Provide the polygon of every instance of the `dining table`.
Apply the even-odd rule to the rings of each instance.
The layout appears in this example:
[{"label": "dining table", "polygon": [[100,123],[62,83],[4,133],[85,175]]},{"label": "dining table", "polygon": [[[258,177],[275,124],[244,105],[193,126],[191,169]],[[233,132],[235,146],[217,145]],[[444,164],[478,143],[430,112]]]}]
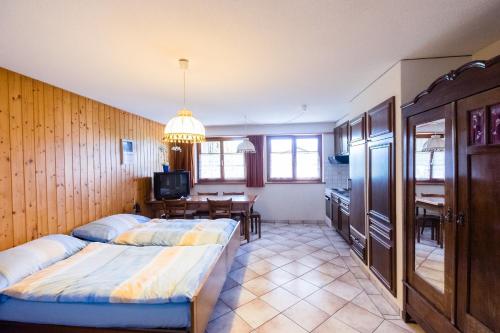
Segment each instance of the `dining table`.
[{"label": "dining table", "polygon": [[[250,242],[250,216],[252,208],[259,196],[255,194],[245,194],[243,195],[190,195],[185,198],[187,203],[187,210],[198,211],[202,210],[204,211],[208,211],[208,199],[213,200],[227,200],[232,199],[232,211],[237,212],[244,212],[243,217],[245,220],[243,224],[245,241]],[[162,200],[158,200],[152,198],[144,203],[149,206],[153,212],[154,216],[157,217],[163,208],[163,204]]]}]

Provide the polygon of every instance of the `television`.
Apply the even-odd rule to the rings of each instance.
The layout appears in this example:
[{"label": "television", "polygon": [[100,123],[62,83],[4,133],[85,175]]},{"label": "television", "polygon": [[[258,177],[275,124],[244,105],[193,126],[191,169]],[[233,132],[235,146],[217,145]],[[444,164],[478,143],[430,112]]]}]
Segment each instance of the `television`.
[{"label": "television", "polygon": [[156,200],[169,199],[177,199],[183,197],[187,197],[190,193],[190,175],[189,171],[175,171],[166,173],[162,172],[154,172],[154,195]]}]

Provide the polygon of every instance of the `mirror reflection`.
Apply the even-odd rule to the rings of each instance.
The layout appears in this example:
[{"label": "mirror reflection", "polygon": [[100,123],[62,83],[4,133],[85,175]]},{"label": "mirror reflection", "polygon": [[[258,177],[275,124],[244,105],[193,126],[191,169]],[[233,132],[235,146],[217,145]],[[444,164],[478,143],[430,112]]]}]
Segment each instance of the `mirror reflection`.
[{"label": "mirror reflection", "polygon": [[445,166],[445,122],[443,118],[436,121],[426,123],[416,126],[415,145],[415,220],[415,272],[440,292],[444,292],[444,230],[443,226],[445,201],[444,188]]}]

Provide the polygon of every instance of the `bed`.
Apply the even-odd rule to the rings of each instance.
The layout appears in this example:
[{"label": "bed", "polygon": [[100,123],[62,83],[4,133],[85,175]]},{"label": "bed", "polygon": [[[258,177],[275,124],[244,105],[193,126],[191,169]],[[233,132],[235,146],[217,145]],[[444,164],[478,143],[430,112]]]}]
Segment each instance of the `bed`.
[{"label": "bed", "polygon": [[212,220],[206,219],[174,219],[170,220],[162,219],[149,219],[141,216],[129,214],[117,214],[102,218],[98,220],[76,228],[72,231],[72,235],[78,238],[88,241],[111,243],[123,245],[146,246],[190,246],[214,244],[226,245],[229,240],[238,223],[238,222],[232,219],[224,218]]},{"label": "bed", "polygon": [[[38,292],[36,287],[29,297],[14,297],[18,291],[26,290],[26,286],[18,286],[7,289],[9,298],[0,305],[0,332],[52,332],[56,331],[65,332],[122,332],[131,330],[141,332],[183,332],[200,333],[204,332],[240,243],[240,227],[237,223],[227,243],[222,246],[212,262],[207,268],[196,288],[190,291],[189,297],[184,298],[174,295],[175,302],[161,303],[148,298],[148,304],[124,303],[111,303],[103,301],[96,295],[91,296],[102,301],[89,304],[84,303],[80,297],[89,297],[88,294],[75,296],[71,294],[71,302],[54,302],[43,292]],[[94,246],[107,246],[115,248],[133,248],[133,246],[127,246],[95,243]],[[37,282],[23,282],[29,286],[40,286],[36,274],[29,276]],[[25,314],[28,310],[30,314],[30,323],[25,323],[26,319],[19,314],[20,308]],[[122,291],[113,296],[119,295],[118,301],[127,300],[127,292]],[[135,248],[142,251],[155,248],[167,249],[168,247],[152,247]],[[204,248],[202,246],[187,247],[185,248]],[[59,262],[48,268],[59,265]],[[74,287],[77,291],[81,289]]]}]

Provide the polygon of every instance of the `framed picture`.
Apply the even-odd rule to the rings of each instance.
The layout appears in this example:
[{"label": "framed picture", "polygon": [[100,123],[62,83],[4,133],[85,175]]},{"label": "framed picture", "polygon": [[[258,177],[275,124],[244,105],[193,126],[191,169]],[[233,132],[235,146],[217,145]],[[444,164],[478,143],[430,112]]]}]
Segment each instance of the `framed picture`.
[{"label": "framed picture", "polygon": [[135,142],[133,140],[125,139],[121,139],[121,164],[132,164],[135,162],[136,148]]}]

